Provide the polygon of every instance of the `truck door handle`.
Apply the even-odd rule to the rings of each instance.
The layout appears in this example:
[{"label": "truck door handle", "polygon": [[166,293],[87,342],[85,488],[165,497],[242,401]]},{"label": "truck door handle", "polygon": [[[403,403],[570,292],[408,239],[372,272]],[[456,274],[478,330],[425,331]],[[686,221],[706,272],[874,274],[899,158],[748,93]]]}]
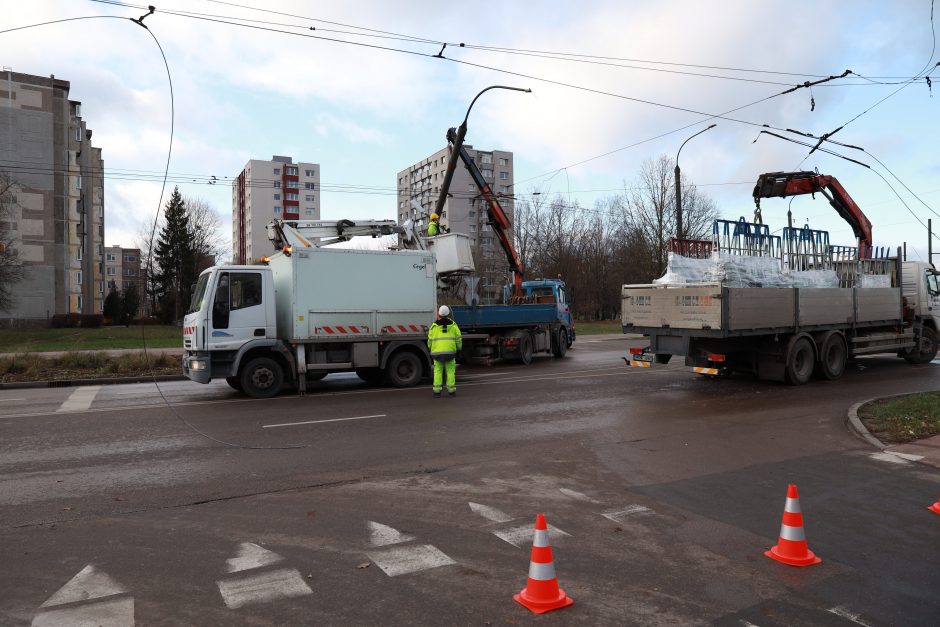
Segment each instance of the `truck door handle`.
[{"label": "truck door handle", "polygon": [[265,336],[266,332],[264,328],[256,328],[254,331],[254,336],[256,337],[260,337]]}]

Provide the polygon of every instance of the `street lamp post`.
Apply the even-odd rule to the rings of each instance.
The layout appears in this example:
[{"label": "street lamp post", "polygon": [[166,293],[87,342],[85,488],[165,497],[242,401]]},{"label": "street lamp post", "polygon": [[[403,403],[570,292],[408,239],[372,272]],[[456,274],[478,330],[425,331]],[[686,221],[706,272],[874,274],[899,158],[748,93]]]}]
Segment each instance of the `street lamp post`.
[{"label": "street lamp post", "polygon": [[457,130],[449,129],[447,136],[447,140],[453,143],[453,147],[448,162],[443,181],[441,185],[441,192],[438,198],[434,213],[441,215],[447,196],[456,166],[459,153],[465,138],[467,130],[467,123],[470,111],[477,100],[482,94],[491,89],[504,89],[531,93],[531,89],[498,85],[494,85],[481,90],[470,103],[463,121]]},{"label": "street lamp post", "polygon": [[687,138],[680,146],[678,153],[677,151],[675,170],[675,190],[676,212],[676,239],[683,239],[682,205],[681,202],[681,184],[679,160],[679,154],[686,143],[693,138],[717,126],[717,124],[713,124]]}]

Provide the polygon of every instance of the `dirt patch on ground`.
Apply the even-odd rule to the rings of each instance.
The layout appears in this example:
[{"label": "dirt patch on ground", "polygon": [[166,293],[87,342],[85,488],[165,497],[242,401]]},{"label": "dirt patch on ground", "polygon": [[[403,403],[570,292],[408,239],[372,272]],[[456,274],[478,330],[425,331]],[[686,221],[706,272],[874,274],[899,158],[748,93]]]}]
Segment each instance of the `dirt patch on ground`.
[{"label": "dirt patch on ground", "polygon": [[904,443],[932,436],[940,433],[940,391],[933,391],[874,401],[859,408],[858,413],[859,417],[868,430],[878,439],[886,443]]},{"label": "dirt patch on ground", "polygon": [[102,352],[76,352],[54,357],[48,357],[32,354],[17,355],[0,358],[0,382],[50,381],[120,377],[141,377],[153,375],[172,375],[181,374],[180,356],[163,353],[134,353],[112,356]]}]

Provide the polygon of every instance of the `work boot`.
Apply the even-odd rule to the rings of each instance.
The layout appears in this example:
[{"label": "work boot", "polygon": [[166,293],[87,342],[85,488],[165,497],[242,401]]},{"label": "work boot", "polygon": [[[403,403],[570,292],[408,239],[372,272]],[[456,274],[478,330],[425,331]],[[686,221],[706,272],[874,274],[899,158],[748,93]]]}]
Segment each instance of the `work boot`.
[{"label": "work boot", "polygon": [[433,398],[441,398],[441,392],[435,391],[431,394],[433,394]]},{"label": "work boot", "polygon": [[448,397],[452,398],[456,396],[456,391],[452,390],[447,392],[448,396]]}]

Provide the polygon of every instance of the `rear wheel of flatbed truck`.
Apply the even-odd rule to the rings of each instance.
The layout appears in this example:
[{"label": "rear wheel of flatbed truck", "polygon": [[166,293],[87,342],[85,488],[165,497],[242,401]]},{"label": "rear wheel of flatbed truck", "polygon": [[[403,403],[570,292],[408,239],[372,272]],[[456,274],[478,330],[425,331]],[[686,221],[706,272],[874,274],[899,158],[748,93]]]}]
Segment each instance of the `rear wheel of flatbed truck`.
[{"label": "rear wheel of flatbed truck", "polygon": [[384,372],[379,368],[359,368],[355,370],[356,375],[365,382],[371,385],[377,385],[382,383],[384,378]]},{"label": "rear wheel of flatbed truck", "polygon": [[284,374],[281,365],[274,359],[267,357],[259,357],[249,361],[241,370],[240,379],[242,391],[249,396],[255,398],[269,398],[275,396],[281,389],[284,379]]},{"label": "rear wheel of flatbed truck", "polygon": [[805,336],[797,336],[791,340],[788,346],[786,357],[786,380],[792,385],[801,385],[809,382],[813,374],[815,363],[815,358],[813,346],[809,338]]},{"label": "rear wheel of flatbed truck", "polygon": [[402,388],[415,386],[420,382],[423,370],[421,359],[414,353],[407,350],[399,350],[388,361],[385,368],[385,379],[391,386]]},{"label": "rear wheel of flatbed truck", "polygon": [[529,365],[533,358],[533,346],[531,334],[525,331],[519,338],[519,361],[524,365]]},{"label": "rear wheel of flatbed truck", "polygon": [[552,350],[553,355],[560,358],[565,356],[569,345],[568,338],[568,334],[566,329],[563,327],[558,329],[553,343]]},{"label": "rear wheel of flatbed truck", "polygon": [[847,347],[843,336],[839,332],[831,331],[823,336],[819,342],[819,359],[817,363],[817,372],[819,376],[828,380],[835,380],[841,377],[845,371],[847,359]]}]

